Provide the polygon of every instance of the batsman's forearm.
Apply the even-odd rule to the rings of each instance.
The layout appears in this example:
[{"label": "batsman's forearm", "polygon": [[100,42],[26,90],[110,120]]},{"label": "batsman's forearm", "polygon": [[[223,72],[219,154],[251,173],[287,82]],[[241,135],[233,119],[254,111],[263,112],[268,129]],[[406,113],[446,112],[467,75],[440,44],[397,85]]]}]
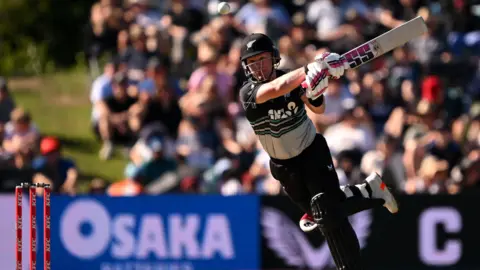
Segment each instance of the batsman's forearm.
[{"label": "batsman's forearm", "polygon": [[280,92],[284,92],[281,95],[287,94],[296,88],[304,81],[306,77],[305,69],[306,68],[302,67],[281,76],[273,81],[276,86],[276,91]]},{"label": "batsman's forearm", "polygon": [[267,101],[284,95],[290,92],[296,88],[300,86],[300,84],[304,81],[306,76],[304,67],[302,67],[285,74],[277,78],[270,82],[265,84],[260,87],[257,93],[256,99],[257,103],[262,103]]}]

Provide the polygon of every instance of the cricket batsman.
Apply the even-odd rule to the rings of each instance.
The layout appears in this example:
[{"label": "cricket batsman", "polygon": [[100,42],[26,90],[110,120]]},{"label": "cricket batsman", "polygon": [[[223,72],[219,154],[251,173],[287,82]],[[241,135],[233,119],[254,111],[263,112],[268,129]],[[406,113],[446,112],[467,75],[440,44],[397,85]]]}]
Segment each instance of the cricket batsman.
[{"label": "cricket batsman", "polygon": [[287,73],[276,69],[280,61],[279,53],[270,38],[263,34],[255,33],[246,37],[243,41],[241,51],[241,63],[248,79],[240,89],[240,97],[246,116],[263,147],[270,157],[270,165],[272,176],[281,183],[285,192],[305,213],[300,221],[300,227],[305,233],[319,228],[327,242],[333,258],[338,269],[347,270],[365,269],[361,259],[358,239],[348,219],[349,215],[378,206],[384,206],[392,213],[396,213],[399,209],[393,196],[377,174],[372,174],[361,184],[353,186],[340,186],[328,145],[323,135],[316,133],[315,127],[307,115],[305,106],[315,113],[320,114],[324,112],[324,97],[330,78],[339,79],[349,67],[347,61],[336,53],[325,53],[316,57],[315,62]]}]

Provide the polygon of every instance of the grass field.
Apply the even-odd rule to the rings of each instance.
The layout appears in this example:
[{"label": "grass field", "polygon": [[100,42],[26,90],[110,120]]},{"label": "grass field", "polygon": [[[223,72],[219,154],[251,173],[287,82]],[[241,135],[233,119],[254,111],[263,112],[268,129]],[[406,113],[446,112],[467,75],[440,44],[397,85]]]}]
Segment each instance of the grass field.
[{"label": "grass field", "polygon": [[63,141],[65,155],[72,158],[76,161],[81,174],[79,186],[79,191],[84,191],[89,181],[96,176],[111,182],[122,178],[126,159],[118,153],[112,160],[102,161],[97,157],[100,144],[91,133],[90,120],[91,105],[89,99],[90,83],[86,72],[82,70],[72,70],[39,77],[19,78],[9,78],[9,85],[17,105],[26,108],[32,113],[33,119],[43,134],[57,136]]}]

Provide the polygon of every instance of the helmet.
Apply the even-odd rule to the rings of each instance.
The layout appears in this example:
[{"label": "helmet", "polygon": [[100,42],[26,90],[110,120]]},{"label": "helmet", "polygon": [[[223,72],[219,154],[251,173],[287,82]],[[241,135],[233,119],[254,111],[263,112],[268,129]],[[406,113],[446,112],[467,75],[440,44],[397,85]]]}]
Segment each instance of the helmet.
[{"label": "helmet", "polygon": [[241,48],[241,55],[240,60],[243,61],[252,56],[265,52],[271,52],[277,64],[280,60],[279,53],[273,42],[267,35],[259,33],[254,33],[249,35],[243,40]]},{"label": "helmet", "polygon": [[267,35],[259,33],[254,33],[247,36],[242,42],[240,57],[241,62],[244,70],[248,78],[252,79],[251,73],[248,69],[246,63],[246,59],[253,56],[266,52],[272,52],[273,65],[279,64],[280,60],[280,55],[278,50],[271,39]]}]

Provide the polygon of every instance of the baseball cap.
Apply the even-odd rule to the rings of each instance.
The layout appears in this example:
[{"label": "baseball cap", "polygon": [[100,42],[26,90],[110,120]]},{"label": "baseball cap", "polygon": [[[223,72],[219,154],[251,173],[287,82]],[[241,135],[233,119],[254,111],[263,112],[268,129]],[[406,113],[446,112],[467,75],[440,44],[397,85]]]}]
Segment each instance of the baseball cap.
[{"label": "baseball cap", "polygon": [[60,143],[58,139],[54,137],[49,137],[46,137],[41,140],[40,147],[41,154],[44,155],[57,151],[60,149]]},{"label": "baseball cap", "polygon": [[426,77],[422,82],[421,91],[422,100],[423,99],[429,102],[434,103],[436,102],[442,90],[440,78],[437,76],[432,76],[434,75]]}]

